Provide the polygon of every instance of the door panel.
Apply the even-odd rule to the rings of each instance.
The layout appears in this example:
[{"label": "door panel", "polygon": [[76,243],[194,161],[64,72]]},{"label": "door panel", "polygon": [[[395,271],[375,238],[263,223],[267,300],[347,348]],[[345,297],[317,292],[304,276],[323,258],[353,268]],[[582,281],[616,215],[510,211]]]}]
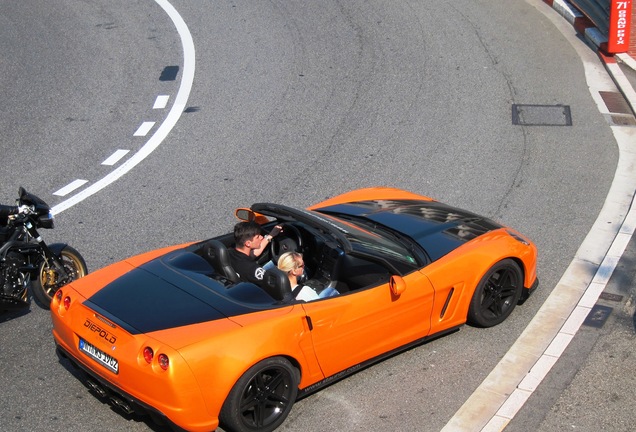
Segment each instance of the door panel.
[{"label": "door panel", "polygon": [[387,283],[375,287],[358,290],[338,296],[318,301],[304,303],[303,306],[313,326],[311,334],[318,361],[326,377],[427,335],[430,330],[430,321],[434,295],[433,287],[424,275],[416,271],[404,278],[407,288],[400,296],[393,296]]}]

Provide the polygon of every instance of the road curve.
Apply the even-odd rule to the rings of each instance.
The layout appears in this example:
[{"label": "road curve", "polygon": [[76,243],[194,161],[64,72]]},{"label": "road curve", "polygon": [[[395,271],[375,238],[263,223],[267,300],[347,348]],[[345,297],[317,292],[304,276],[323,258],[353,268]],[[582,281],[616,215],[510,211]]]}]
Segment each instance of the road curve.
[{"label": "road curve", "polygon": [[[555,40],[552,26],[525,4],[512,4],[503,11],[484,0],[425,5],[411,2],[323,2],[319,5],[278,1],[257,4],[216,2],[205,7],[175,0],[174,5],[191,30],[196,50],[197,72],[184,115],[154,153],[112,185],[60,214],[60,224],[46,240],[65,239],[82,251],[94,268],[156,246],[216,234],[231,227],[231,208],[268,199],[301,206],[357,186],[388,185],[404,187],[497,218],[531,236],[540,246],[542,289],[503,326],[485,331],[471,328],[389,359],[298,403],[282,430],[367,429],[406,430],[440,430],[488,374],[530,321],[568,265],[596,217],[610,185],[616,157],[611,130],[589,96],[577,55],[565,42]],[[35,308],[29,314],[3,322],[2,358],[9,371],[0,381],[9,396],[0,420],[9,430],[32,429],[94,430],[105,425],[111,430],[146,430],[148,425],[124,418],[106,409],[57,364],[52,351],[47,314]],[[146,1],[127,11],[121,1],[98,13],[115,17],[90,27],[92,14],[69,18],[69,28],[81,28],[89,38],[106,26],[128,36],[125,55],[136,41],[160,52],[166,48],[167,59],[139,56],[139,74],[179,63],[183,56],[174,40],[174,26]],[[112,111],[126,93],[135,103],[124,103],[126,116],[112,120],[125,134],[108,125],[110,141],[128,142],[158,93],[156,75],[146,73],[155,80],[136,80],[106,105]],[[80,139],[59,147],[76,150],[77,160],[61,173],[54,155],[29,175],[36,190],[54,191],[75,178],[87,178],[91,148]],[[575,119],[573,127],[518,127],[509,122],[512,103],[570,104]],[[2,195],[11,198],[19,167],[28,165],[21,155],[11,153],[11,171],[2,172]],[[113,64],[122,64],[116,44],[104,44]],[[109,88],[83,102],[86,106],[110,93]],[[90,73],[74,77],[77,83],[90,82]],[[143,23],[136,34],[130,16]],[[49,196],[46,200],[58,205],[64,198]],[[557,60],[545,53],[549,46]],[[82,133],[100,124],[89,124]],[[582,194],[580,184],[590,185]]]}]

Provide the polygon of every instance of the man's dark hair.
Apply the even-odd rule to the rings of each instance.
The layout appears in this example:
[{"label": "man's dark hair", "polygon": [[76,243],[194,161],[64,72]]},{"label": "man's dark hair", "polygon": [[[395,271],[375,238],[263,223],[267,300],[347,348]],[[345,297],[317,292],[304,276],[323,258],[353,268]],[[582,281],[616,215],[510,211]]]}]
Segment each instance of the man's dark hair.
[{"label": "man's dark hair", "polygon": [[244,246],[246,241],[251,240],[255,236],[261,233],[261,228],[259,224],[253,221],[251,222],[240,222],[235,225],[234,230],[234,239],[237,246],[242,247]]}]

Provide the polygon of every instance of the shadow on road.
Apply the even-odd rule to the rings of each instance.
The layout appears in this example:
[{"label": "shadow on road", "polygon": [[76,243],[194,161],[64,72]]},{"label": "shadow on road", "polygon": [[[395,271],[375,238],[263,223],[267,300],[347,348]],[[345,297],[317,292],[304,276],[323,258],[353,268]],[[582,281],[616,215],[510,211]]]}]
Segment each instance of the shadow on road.
[{"label": "shadow on road", "polygon": [[26,307],[23,309],[11,311],[0,311],[0,323],[1,323],[24,316],[30,313],[31,312],[29,307]]}]

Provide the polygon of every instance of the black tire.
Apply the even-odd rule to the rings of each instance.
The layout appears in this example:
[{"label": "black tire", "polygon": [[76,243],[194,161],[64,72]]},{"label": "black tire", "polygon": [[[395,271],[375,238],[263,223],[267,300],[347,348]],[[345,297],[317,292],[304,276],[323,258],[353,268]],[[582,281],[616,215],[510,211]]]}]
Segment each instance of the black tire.
[{"label": "black tire", "polygon": [[481,279],[473,295],[468,314],[468,324],[480,327],[492,327],[502,322],[511,314],[518,302],[523,290],[523,274],[517,263],[511,259],[505,259],[494,265]]},{"label": "black tire", "polygon": [[32,293],[34,297],[42,307],[48,309],[52,299],[59,288],[73,280],[85,276],[88,272],[85,261],[78,251],[68,245],[63,248],[58,256],[61,260],[64,267],[70,278],[62,280],[53,265],[45,260],[40,266],[36,280],[32,280]]},{"label": "black tire", "polygon": [[289,414],[294,403],[298,392],[299,372],[287,359],[280,357],[272,357],[258,363],[249,369],[236,383],[229,394],[221,410],[219,417],[222,428],[229,432],[268,432],[272,431],[281,425]]}]

